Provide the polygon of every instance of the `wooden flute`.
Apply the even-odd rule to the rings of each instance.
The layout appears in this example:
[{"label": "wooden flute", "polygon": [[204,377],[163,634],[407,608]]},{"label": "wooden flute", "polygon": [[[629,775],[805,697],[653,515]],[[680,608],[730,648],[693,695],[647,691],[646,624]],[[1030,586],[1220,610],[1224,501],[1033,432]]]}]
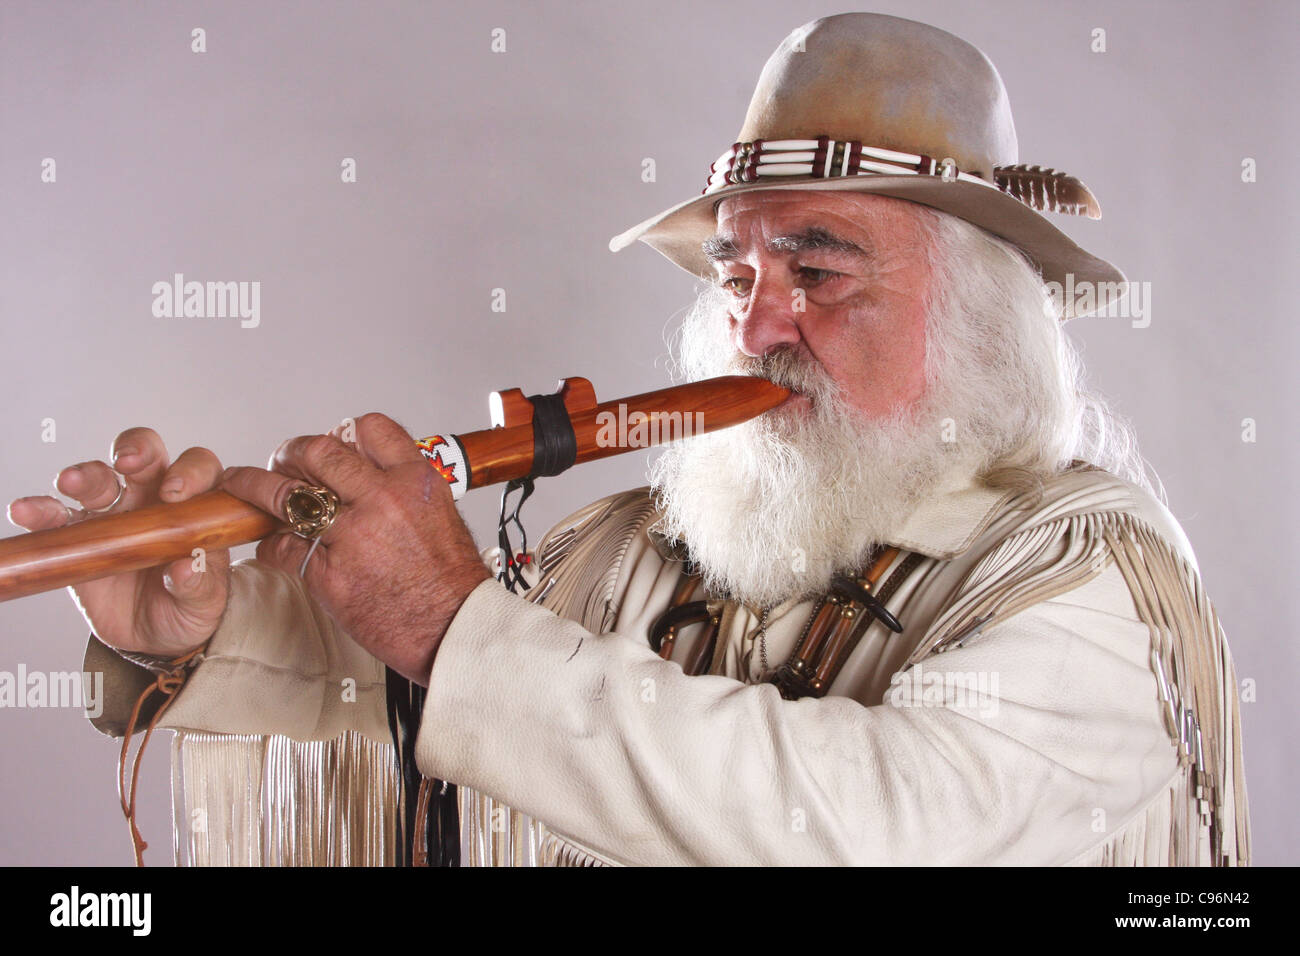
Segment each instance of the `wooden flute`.
[{"label": "wooden flute", "polygon": [[[591,382],[579,377],[563,379],[555,395],[526,397],[516,388],[490,394],[492,428],[459,435],[433,435],[415,443],[425,458],[449,483],[457,499],[465,490],[542,474],[554,474],[566,467],[742,423],[782,403],[791,391],[766,380],[749,376],[723,376],[597,404]],[[217,550],[256,541],[284,527],[284,522],[219,489],[180,503],[155,505],[80,521],[58,528],[0,538],[0,602],[104,577],[161,565],[192,555],[196,549]],[[562,424],[567,415],[572,434]]]}]

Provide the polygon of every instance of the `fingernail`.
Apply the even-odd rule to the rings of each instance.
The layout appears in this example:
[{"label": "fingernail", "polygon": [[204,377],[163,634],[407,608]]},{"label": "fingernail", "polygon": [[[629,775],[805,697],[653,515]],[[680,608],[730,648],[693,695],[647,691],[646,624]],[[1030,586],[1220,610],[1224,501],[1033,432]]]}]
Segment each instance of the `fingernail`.
[{"label": "fingernail", "polygon": [[160,487],[160,493],[173,494],[179,492],[183,486],[183,479],[178,476],[174,476],[165,480]]},{"label": "fingernail", "polygon": [[115,451],[113,458],[115,464],[119,459],[132,456],[137,454],[137,449],[131,446],[126,446]]}]

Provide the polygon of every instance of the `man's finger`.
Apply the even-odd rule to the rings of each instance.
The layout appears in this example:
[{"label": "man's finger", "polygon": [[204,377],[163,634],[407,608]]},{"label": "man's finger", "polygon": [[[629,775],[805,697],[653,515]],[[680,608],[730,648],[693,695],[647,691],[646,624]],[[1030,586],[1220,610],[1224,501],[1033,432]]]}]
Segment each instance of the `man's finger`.
[{"label": "man's finger", "polygon": [[414,438],[396,421],[380,413],[367,413],[356,420],[357,446],[362,455],[379,467],[385,469],[412,462],[422,463],[424,459],[416,446]]},{"label": "man's finger", "polygon": [[303,486],[303,479],[249,466],[237,466],[226,469],[222,475],[220,488],[281,520],[285,520],[285,503],[291,490]]},{"label": "man's finger", "polygon": [[55,487],[61,493],[75,500],[86,510],[97,510],[106,508],[116,502],[121,510],[124,483],[117,473],[102,461],[89,461],[70,466],[60,471],[54,480]]},{"label": "man's finger", "polygon": [[28,531],[38,531],[61,527],[76,519],[67,505],[51,496],[29,496],[16,499],[8,506],[8,518],[13,525]]},{"label": "man's finger", "polygon": [[149,427],[133,427],[122,432],[115,438],[110,451],[110,464],[124,477],[126,489],[118,510],[128,510],[152,503],[159,483],[170,462],[166,447],[158,433]]},{"label": "man's finger", "polygon": [[354,419],[348,418],[331,428],[326,434],[338,439],[346,446],[354,450],[356,449],[356,423]]},{"label": "man's finger", "polygon": [[300,479],[308,484],[328,486],[343,503],[348,503],[365,494],[373,485],[378,473],[375,467],[359,454],[330,435],[298,436],[285,442],[272,455],[270,466],[271,470]]},{"label": "man's finger", "polygon": [[[261,541],[256,550],[256,558],[294,577],[298,577],[303,563],[314,542],[286,532],[270,535]],[[310,589],[315,584],[327,565],[328,548],[323,541],[312,554],[302,577]]]},{"label": "man's finger", "polygon": [[192,556],[178,559],[165,567],[163,577],[164,586],[182,608],[204,608],[222,597],[224,590],[225,580],[221,572],[229,566],[229,552],[214,552],[205,559],[204,570],[197,570]]},{"label": "man's finger", "polygon": [[203,447],[193,447],[182,453],[163,475],[158,495],[167,502],[178,502],[210,490],[220,482],[222,467],[215,453]]}]

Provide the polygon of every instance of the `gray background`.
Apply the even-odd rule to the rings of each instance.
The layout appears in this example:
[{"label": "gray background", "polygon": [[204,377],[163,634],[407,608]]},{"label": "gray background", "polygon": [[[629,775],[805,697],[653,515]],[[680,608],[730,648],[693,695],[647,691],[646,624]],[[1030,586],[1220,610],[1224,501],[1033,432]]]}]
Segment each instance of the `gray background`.
[{"label": "gray background", "polygon": [[[157,427],[173,451],[206,444],[227,463],[261,464],[284,437],[327,429],[343,417],[381,409],[420,434],[487,426],[486,393],[497,387],[549,390],[562,375],[587,375],[605,400],[663,385],[664,339],[694,282],[643,246],[613,257],[605,245],[613,234],[703,187],[709,162],[733,141],[759,69],[779,40],[800,22],[845,9],[838,3],[641,3],[5,3],[0,8],[0,498],[43,492],[60,466],[105,455],[114,434],[137,423]],[[1256,680],[1258,701],[1241,705],[1257,862],[1297,863],[1294,817],[1297,653],[1293,484],[1296,335],[1287,291],[1297,250],[1295,180],[1296,13],[1293,3],[880,1],[872,8],[943,26],[986,50],[1007,81],[1025,160],[1066,169],[1091,185],[1107,213],[1102,223],[1056,218],[1074,238],[1152,286],[1152,325],[1136,330],[1123,318],[1072,322],[1095,381],[1131,417],[1193,544],[1243,677]],[[113,786],[116,748],[69,710],[0,710],[0,863],[125,864],[131,857]],[[86,630],[66,594],[56,592],[0,605],[0,671],[78,669]],[[154,319],[151,286],[177,271],[192,279],[261,281],[262,325],[243,330],[236,319]],[[583,502],[644,481],[645,453],[594,464],[544,484],[527,514],[535,535]],[[166,740],[148,757],[140,817],[156,865],[169,857]],[[481,543],[492,538],[496,494],[480,490],[463,503]],[[342,157],[357,158],[359,182],[340,182]],[[491,28],[507,30],[507,53],[489,52]],[[1092,28],[1106,28],[1108,52],[1089,52]],[[1242,157],[1257,159],[1259,182],[1241,182]],[[40,182],[42,158],[57,159],[57,184]],[[191,28],[207,30],[207,53],[190,52]],[[507,313],[489,310],[495,287],[507,289]],[[1242,419],[1257,421],[1258,442],[1241,441]],[[57,442],[41,442],[44,418],[56,419]],[[657,182],[640,180],[645,157],[657,161]]]}]

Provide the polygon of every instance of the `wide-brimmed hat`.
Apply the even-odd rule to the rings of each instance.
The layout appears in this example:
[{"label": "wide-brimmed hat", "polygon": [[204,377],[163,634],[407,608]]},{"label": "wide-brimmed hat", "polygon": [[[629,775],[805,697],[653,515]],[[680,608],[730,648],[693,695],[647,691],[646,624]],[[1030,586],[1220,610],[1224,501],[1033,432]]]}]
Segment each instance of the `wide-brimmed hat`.
[{"label": "wide-brimmed hat", "polygon": [[707,278],[713,274],[701,244],[715,233],[717,204],[729,195],[756,190],[843,190],[878,194],[916,202],[958,217],[1018,246],[1040,267],[1044,282],[1056,282],[1061,290],[1087,290],[1091,295],[1062,295],[1064,318],[1100,310],[1125,294],[1125,276],[1116,266],[1081,249],[1041,213],[1050,212],[1101,218],[1100,205],[1082,181],[1052,169],[1019,163],[1017,140],[1006,90],[993,64],[980,50],[954,35],[922,23],[879,14],[851,13],[815,20],[788,35],[765,64],[736,142],[712,164],[703,194],[676,205],[610,240],[615,252],[640,239],[689,272]]}]

